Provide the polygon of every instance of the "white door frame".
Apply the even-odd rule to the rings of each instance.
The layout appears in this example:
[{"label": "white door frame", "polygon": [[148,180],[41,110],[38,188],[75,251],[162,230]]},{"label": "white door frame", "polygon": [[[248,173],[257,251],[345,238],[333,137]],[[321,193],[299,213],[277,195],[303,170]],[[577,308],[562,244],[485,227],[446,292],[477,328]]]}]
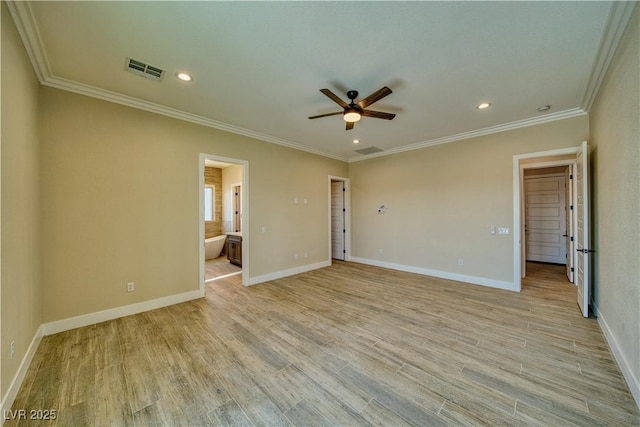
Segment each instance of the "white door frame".
[{"label": "white door frame", "polygon": [[245,160],[224,157],[211,154],[199,153],[198,178],[199,185],[198,200],[198,211],[199,225],[198,229],[199,259],[199,289],[201,297],[205,295],[205,265],[204,242],[205,238],[204,215],[204,203],[202,195],[204,191],[204,186],[205,160],[209,160],[238,165],[243,166],[242,201],[243,213],[241,217],[241,225],[243,245],[242,256],[242,283],[245,287],[249,285],[249,269],[250,253],[249,219],[250,215],[249,206],[249,162]]},{"label": "white door frame", "polygon": [[[524,212],[524,201],[522,195],[524,191],[524,169],[531,169],[570,165],[575,163],[576,159],[554,160],[546,160],[551,157],[570,155],[576,155],[581,148],[581,146],[568,148],[517,155],[513,155],[513,255],[513,271],[514,275],[513,281],[515,290],[521,292],[521,279],[526,275],[526,267],[525,252],[522,247],[525,241],[524,236],[523,218]],[[522,160],[540,159],[539,161],[530,163],[522,164]]]},{"label": "white door frame", "polygon": [[332,257],[332,245],[331,212],[331,195],[332,191],[331,186],[332,181],[340,181],[344,182],[345,190],[344,204],[345,210],[345,219],[344,217],[346,231],[345,236],[345,261],[351,261],[351,213],[350,190],[350,179],[345,177],[331,176],[328,176],[328,193],[327,197],[328,203],[328,256],[327,260],[331,263]]}]

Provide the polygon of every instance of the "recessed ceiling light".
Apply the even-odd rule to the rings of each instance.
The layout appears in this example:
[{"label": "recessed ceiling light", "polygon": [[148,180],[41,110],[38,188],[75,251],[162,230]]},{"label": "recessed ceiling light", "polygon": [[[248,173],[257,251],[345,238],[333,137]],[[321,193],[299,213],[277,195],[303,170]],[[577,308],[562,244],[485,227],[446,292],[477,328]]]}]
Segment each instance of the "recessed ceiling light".
[{"label": "recessed ceiling light", "polygon": [[491,103],[483,102],[476,107],[479,109],[486,109],[490,107],[491,107]]},{"label": "recessed ceiling light", "polygon": [[192,77],[189,74],[182,72],[176,74],[177,78],[183,81],[188,82],[192,81]]},{"label": "recessed ceiling light", "polygon": [[358,139],[354,139],[353,142],[354,144],[358,144],[360,141]]},{"label": "recessed ceiling light", "polygon": [[538,108],[537,109],[538,112],[544,112],[550,110],[551,106],[549,105],[544,105],[546,106],[542,106]]}]

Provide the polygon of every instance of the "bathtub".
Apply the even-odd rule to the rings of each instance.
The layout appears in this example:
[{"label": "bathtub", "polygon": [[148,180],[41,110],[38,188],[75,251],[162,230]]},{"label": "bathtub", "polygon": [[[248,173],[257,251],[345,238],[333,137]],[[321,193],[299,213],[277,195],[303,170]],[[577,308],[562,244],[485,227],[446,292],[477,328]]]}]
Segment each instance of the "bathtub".
[{"label": "bathtub", "polygon": [[215,237],[205,239],[205,260],[212,259],[219,257],[226,240],[226,235],[220,235]]}]

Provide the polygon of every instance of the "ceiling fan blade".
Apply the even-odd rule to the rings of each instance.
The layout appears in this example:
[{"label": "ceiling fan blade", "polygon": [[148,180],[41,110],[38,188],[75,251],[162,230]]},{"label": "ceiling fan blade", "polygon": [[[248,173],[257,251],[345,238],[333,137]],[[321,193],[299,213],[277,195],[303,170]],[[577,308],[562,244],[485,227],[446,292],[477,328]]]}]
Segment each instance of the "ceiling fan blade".
[{"label": "ceiling fan blade", "polygon": [[349,108],[348,104],[341,99],[336,95],[328,89],[320,89],[320,93],[321,92],[331,99],[343,108]]},{"label": "ceiling fan blade", "polygon": [[344,114],[344,112],[340,111],[342,112],[337,112],[329,113],[313,116],[308,117],[309,119],[313,119],[325,117]]},{"label": "ceiling fan blade", "polygon": [[353,129],[355,122],[346,122],[346,129],[347,131]]},{"label": "ceiling fan blade", "polygon": [[367,110],[362,110],[361,115],[365,117],[380,118],[378,119],[392,120],[395,116],[395,114],[390,113],[382,112]]},{"label": "ceiling fan blade", "polygon": [[387,96],[393,92],[386,86],[366,97],[356,104],[362,108],[365,108],[370,105]]}]

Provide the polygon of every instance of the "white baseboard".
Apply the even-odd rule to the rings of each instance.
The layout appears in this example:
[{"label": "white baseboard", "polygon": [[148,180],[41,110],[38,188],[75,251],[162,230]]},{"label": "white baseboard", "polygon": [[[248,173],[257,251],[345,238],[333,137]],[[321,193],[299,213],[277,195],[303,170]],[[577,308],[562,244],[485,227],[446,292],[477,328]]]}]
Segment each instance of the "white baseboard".
[{"label": "white baseboard", "polygon": [[251,286],[257,284],[272,280],[276,280],[281,278],[290,276],[314,270],[321,268],[327,267],[331,265],[331,260],[310,264],[305,265],[291,269],[279,271],[258,276],[252,277],[248,281],[247,286]]},{"label": "white baseboard", "polygon": [[512,291],[518,291],[517,287],[511,282],[503,281],[481,277],[465,275],[430,269],[393,263],[371,259],[355,257],[352,257],[352,261],[364,264],[370,265],[402,271],[451,280],[478,285]]},{"label": "white baseboard", "polygon": [[640,408],[640,380],[634,375],[634,371],[624,355],[621,351],[616,339],[608,325],[605,318],[598,309],[596,304],[592,304],[592,308],[607,342],[616,361],[625,379],[638,408]]},{"label": "white baseboard", "polygon": [[28,370],[30,366],[43,335],[42,326],[37,329],[37,330],[17,371],[5,395],[2,399],[2,417],[0,423],[0,425],[4,424],[5,418],[4,414],[8,413],[12,406],[19,391]]},{"label": "white baseboard", "polygon": [[138,303],[83,315],[43,324],[41,328],[44,336],[49,335],[114,319],[176,304],[203,297],[204,296],[200,290],[196,290],[180,294],[178,294]]}]

